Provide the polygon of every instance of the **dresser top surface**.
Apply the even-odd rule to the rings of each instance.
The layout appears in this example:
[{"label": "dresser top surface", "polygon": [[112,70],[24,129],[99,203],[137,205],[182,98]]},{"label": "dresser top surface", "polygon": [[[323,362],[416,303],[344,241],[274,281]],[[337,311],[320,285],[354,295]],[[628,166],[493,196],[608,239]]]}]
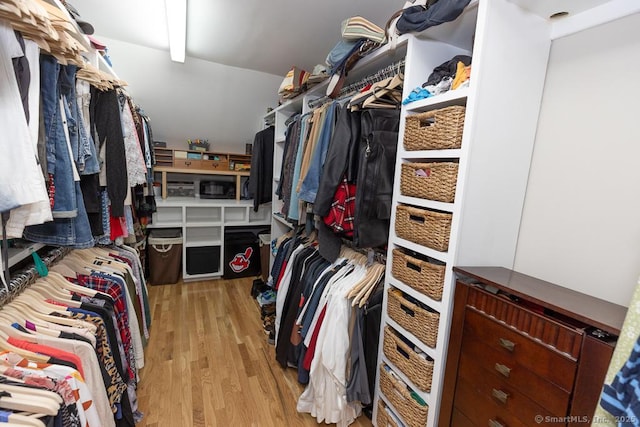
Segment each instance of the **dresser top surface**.
[{"label": "dresser top surface", "polygon": [[474,279],[484,284],[494,286],[513,295],[536,303],[546,308],[578,320],[613,334],[619,335],[627,311],[625,307],[606,301],[542,280],[502,267],[461,267],[453,268],[458,275]]}]

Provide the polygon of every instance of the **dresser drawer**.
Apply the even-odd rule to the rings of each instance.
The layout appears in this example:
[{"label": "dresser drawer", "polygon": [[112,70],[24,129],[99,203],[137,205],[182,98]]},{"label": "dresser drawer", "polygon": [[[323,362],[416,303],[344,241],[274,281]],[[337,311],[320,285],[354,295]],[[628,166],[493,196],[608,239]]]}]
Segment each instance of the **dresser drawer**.
[{"label": "dresser drawer", "polygon": [[[490,397],[484,396],[477,392],[474,386],[461,377],[458,377],[455,396],[454,405],[461,413],[478,426],[513,427],[529,427],[537,425],[533,419],[530,423],[525,423],[506,410],[502,405],[496,402]],[[451,427],[457,427],[454,423]]]},{"label": "dresser drawer", "polygon": [[576,359],[579,357],[582,339],[582,330],[567,326],[545,315],[540,314],[518,304],[512,302],[504,297],[498,296],[476,287],[470,287],[467,301],[467,305],[475,308],[493,318],[551,347]]},{"label": "dresser drawer", "polygon": [[174,167],[180,169],[202,169],[202,160],[194,159],[174,159]]},{"label": "dresser drawer", "polygon": [[[454,409],[452,413],[451,426],[456,427],[475,427],[474,423],[466,416],[459,411],[458,409]],[[380,427],[385,427],[384,425]]]},{"label": "dresser drawer", "polygon": [[202,160],[201,168],[205,170],[229,171],[229,162],[225,160],[226,161],[216,160]]},{"label": "dresser drawer", "polygon": [[[499,406],[526,424],[535,420],[537,416],[552,416],[553,414],[522,393],[519,388],[510,383],[507,378],[503,379],[482,368],[480,368],[474,359],[463,353],[460,360],[458,376],[474,386],[479,395],[490,398]],[[567,412],[556,415],[563,416]]]},{"label": "dresser drawer", "polygon": [[518,364],[513,363],[510,355],[491,347],[484,343],[470,336],[464,336],[459,364],[473,364],[476,370],[484,372],[485,376],[484,381],[492,381],[496,378],[502,379],[510,388],[519,390],[523,394],[527,396],[552,414],[562,416],[568,412],[570,393],[544,379]]},{"label": "dresser drawer", "polygon": [[465,312],[464,331],[465,336],[471,335],[486,343],[491,347],[500,351],[507,356],[506,361],[510,364],[518,364],[570,392],[572,389],[576,371],[576,362],[566,355],[562,354],[551,348],[481,313],[472,308],[467,308]]}]

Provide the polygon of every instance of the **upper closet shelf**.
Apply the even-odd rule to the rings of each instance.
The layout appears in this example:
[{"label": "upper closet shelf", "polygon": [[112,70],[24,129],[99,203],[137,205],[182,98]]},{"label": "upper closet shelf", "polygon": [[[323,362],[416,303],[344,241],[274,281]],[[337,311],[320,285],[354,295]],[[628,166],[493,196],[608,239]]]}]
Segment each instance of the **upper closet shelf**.
[{"label": "upper closet shelf", "polygon": [[461,15],[453,21],[443,23],[416,34],[416,38],[441,41],[446,43],[469,51],[473,51],[473,46],[475,31],[475,26],[477,19],[479,0],[471,0]]},{"label": "upper closet shelf", "polygon": [[439,95],[420,100],[407,104],[406,110],[410,112],[421,112],[439,108],[443,108],[454,105],[463,105],[466,103],[466,99],[469,93],[469,88],[459,88],[461,89],[451,90]]},{"label": "upper closet shelf", "polygon": [[[385,44],[360,60],[356,64],[349,72],[346,77],[344,85],[357,81],[366,76],[406,56],[407,46],[410,35],[406,34],[399,37],[395,45]],[[309,98],[319,98],[325,95],[328,79],[293,98],[288,100],[276,108],[275,111],[300,111],[304,102]]]}]

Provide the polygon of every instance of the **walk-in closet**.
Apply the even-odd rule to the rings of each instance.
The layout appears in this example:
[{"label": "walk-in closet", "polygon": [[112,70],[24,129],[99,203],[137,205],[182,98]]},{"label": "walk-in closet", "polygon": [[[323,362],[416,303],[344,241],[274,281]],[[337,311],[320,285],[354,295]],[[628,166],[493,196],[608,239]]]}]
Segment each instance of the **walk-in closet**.
[{"label": "walk-in closet", "polygon": [[638,99],[640,95],[640,5],[634,0],[452,0],[277,2],[186,1],[2,0],[0,4],[0,215],[0,426],[69,427],[347,426],[410,427],[640,426],[640,222]]}]

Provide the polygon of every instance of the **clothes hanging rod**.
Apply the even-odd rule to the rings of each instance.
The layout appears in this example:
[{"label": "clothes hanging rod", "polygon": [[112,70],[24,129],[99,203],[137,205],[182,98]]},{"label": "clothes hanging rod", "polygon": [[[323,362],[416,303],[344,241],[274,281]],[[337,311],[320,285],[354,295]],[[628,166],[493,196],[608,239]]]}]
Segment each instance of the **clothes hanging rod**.
[{"label": "clothes hanging rod", "polygon": [[[8,285],[9,289],[8,294],[5,289],[0,288],[0,308],[12,300],[29,286],[34,283],[37,278],[40,277],[34,263],[30,265],[17,273],[12,274],[12,278]],[[48,268],[53,265],[69,253],[73,249],[66,247],[55,247],[47,252],[41,259]]]},{"label": "clothes hanging rod", "polygon": [[[361,79],[342,88],[335,100],[341,100],[351,96],[352,94],[360,91],[368,85],[373,84],[400,73],[404,73],[405,60],[402,59],[383,68]],[[334,100],[327,96],[309,101],[308,105],[310,109],[315,109],[325,103]]]}]

